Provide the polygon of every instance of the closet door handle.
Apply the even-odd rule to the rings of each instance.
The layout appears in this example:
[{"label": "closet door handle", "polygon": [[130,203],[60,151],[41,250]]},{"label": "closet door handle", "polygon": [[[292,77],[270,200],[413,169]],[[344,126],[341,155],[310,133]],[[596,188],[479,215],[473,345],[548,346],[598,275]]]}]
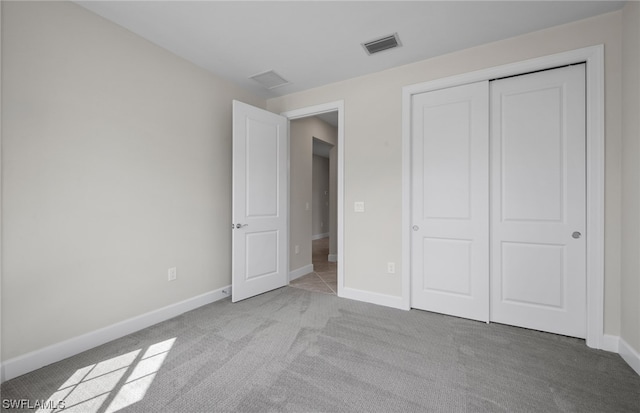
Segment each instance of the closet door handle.
[{"label": "closet door handle", "polygon": [[575,239],[579,239],[580,238],[582,234],[580,232],[576,231],[572,233],[572,237]]}]

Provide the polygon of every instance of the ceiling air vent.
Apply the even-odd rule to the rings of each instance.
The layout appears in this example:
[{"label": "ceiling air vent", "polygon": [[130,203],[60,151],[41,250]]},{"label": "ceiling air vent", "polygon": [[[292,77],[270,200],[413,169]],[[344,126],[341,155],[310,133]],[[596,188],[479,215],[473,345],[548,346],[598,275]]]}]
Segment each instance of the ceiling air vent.
[{"label": "ceiling air vent", "polygon": [[262,85],[267,89],[272,89],[289,84],[290,82],[286,80],[282,77],[272,70],[264,72],[249,77]]},{"label": "ceiling air vent", "polygon": [[370,55],[386,50],[394,48],[401,46],[401,44],[397,33],[377,39],[367,42],[361,44],[365,49],[368,54]]}]

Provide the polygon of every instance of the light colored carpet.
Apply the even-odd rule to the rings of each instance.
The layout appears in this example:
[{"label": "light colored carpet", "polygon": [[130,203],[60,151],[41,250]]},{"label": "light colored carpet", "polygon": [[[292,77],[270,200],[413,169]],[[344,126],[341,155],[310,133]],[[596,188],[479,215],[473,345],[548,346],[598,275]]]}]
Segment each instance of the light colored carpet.
[{"label": "light colored carpet", "polygon": [[222,300],[2,384],[2,399],[64,399],[71,411],[114,411],[118,408],[133,412],[207,412],[228,411],[251,412],[347,412],[640,412],[640,378],[618,355],[587,348],[582,340],[495,324],[487,324],[415,310],[407,312],[287,287],[238,303]]}]

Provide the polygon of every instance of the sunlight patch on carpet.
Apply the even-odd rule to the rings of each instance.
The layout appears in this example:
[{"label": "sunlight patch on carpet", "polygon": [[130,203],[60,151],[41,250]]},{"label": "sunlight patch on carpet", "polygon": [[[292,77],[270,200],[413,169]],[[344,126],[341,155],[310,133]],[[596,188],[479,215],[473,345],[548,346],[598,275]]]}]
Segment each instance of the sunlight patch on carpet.
[{"label": "sunlight patch on carpet", "polygon": [[142,400],[150,387],[175,341],[176,337],[151,345],[143,353],[141,348],[122,355],[79,369],[53,394],[48,399],[44,406],[51,407],[58,406],[58,408],[51,408],[39,409],[37,413],[62,412],[68,413],[77,412],[95,413],[107,406],[105,413],[115,412]]}]

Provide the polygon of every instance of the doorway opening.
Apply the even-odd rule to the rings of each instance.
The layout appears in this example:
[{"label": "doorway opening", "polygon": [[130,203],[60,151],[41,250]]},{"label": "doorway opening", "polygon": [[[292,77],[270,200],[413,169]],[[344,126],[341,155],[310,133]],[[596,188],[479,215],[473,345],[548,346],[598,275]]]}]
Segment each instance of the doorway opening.
[{"label": "doorway opening", "polygon": [[290,204],[289,226],[290,230],[289,261],[289,280],[291,286],[342,296],[343,274],[342,250],[343,246],[343,189],[343,159],[342,155],[343,141],[343,101],[330,103],[281,113],[290,120],[289,158],[290,170],[289,174]]},{"label": "doorway opening", "polygon": [[334,111],[315,116],[306,117],[290,121],[290,286],[316,292],[337,294],[337,158],[338,112]]}]

